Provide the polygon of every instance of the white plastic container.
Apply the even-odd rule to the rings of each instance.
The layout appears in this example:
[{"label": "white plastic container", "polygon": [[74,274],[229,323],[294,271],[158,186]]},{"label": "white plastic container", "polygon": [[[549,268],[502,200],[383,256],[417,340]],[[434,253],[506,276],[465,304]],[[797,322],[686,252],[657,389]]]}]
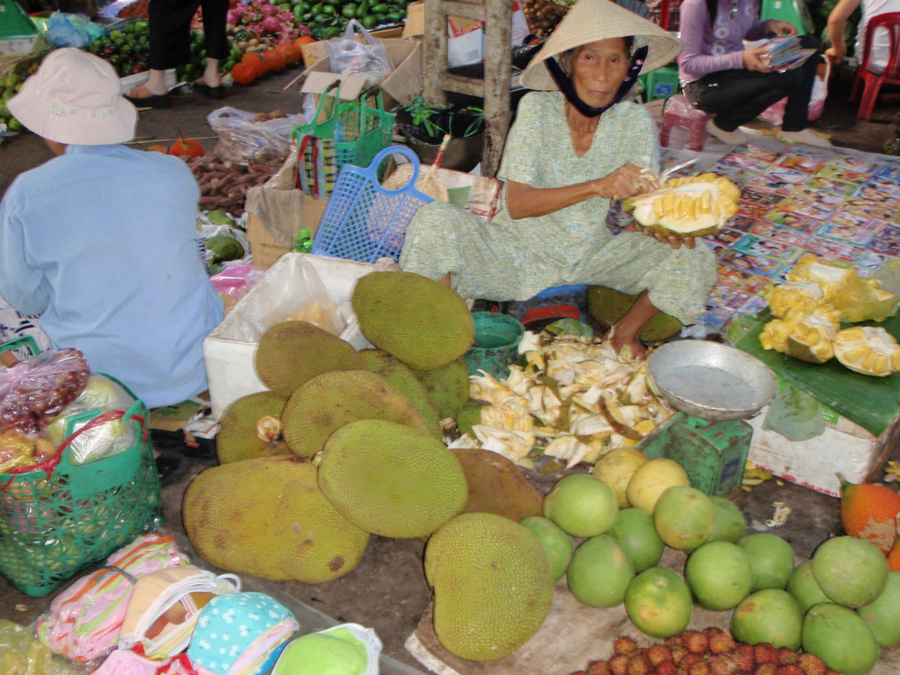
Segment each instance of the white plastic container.
[{"label": "white plastic container", "polygon": [[217,420],[232,402],[246,395],[267,390],[255,371],[254,362],[257,342],[247,339],[244,323],[248,313],[259,307],[274,307],[291,297],[291,286],[302,260],[311,261],[327,290],[340,308],[345,325],[340,337],[359,350],[372,347],[359,330],[355,315],[349,307],[349,300],[356,281],[370,272],[399,269],[391,260],[389,264],[370,264],[334,258],[300,253],[287,253],[271,266],[257,285],[241,298],[225,319],[204,339],[203,350],[208,379],[212,413]]}]

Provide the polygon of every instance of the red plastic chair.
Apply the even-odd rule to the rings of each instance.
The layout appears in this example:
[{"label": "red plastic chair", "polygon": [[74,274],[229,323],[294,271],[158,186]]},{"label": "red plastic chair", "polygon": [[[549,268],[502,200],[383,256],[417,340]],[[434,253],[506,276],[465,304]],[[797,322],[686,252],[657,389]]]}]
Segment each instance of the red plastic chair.
[{"label": "red plastic chair", "polygon": [[[893,12],[876,16],[869,20],[866,29],[864,53],[851,90],[851,100],[855,100],[859,95],[860,85],[864,86],[857,117],[869,121],[880,90],[883,84],[900,85],[900,12]],[[875,31],[879,28],[887,29],[889,36],[889,60],[882,72],[878,73],[872,71],[869,62]]]}]

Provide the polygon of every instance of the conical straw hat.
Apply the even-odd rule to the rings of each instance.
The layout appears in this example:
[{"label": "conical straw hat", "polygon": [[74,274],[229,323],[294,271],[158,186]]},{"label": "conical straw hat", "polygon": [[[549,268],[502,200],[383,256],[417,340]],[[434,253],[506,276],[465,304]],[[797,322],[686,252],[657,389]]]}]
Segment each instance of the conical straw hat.
[{"label": "conical straw hat", "polygon": [[655,24],[609,0],[579,0],[568,12],[558,27],[554,30],[522,74],[521,85],[529,89],[542,90],[557,90],[556,85],[544,63],[547,59],[582,45],[605,39],[630,36],[634,37],[634,49],[647,44],[649,52],[641,72],[646,73],[659,68],[673,61],[683,48],[681,41]]}]

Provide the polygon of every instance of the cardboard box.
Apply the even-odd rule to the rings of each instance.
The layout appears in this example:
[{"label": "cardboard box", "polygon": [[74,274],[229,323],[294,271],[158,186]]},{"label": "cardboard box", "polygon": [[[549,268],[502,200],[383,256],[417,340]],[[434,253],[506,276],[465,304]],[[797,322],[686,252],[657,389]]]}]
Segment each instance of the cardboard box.
[{"label": "cardboard box", "polygon": [[[252,264],[267,270],[283,255],[293,251],[292,246],[284,244],[282,240],[273,235],[262,220],[254,214],[247,212],[247,239],[250,246]],[[301,227],[309,228],[311,236],[314,236],[328,202],[305,195],[301,191],[295,190],[302,196],[304,216],[302,220],[298,219],[292,223],[292,236],[298,234]]]},{"label": "cardboard box", "polygon": [[[484,61],[486,52],[486,41],[483,21],[475,21],[453,17],[448,17],[448,67],[454,67],[468,65]],[[511,42],[512,46],[520,45],[529,32],[520,0],[514,0],[513,7]]]},{"label": "cardboard box", "polygon": [[241,298],[230,313],[204,340],[203,350],[208,379],[212,416],[217,419],[233,401],[253,393],[268,390],[255,372],[254,359],[258,342],[246,338],[246,320],[250,321],[255,325],[261,323],[260,313],[277,309],[280,303],[298,300],[290,296],[290,291],[302,268],[300,262],[304,259],[312,264],[330,295],[340,309],[346,325],[340,337],[357,349],[370,348],[370,344],[362,335],[348,302],[356,281],[372,271],[388,269],[383,266],[308,254],[290,253],[281,258],[246,295]]}]

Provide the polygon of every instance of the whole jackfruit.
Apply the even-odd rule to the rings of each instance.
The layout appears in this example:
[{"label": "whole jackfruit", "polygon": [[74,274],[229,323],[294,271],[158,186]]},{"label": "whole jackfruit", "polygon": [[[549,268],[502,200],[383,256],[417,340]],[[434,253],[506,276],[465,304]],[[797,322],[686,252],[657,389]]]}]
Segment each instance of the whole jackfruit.
[{"label": "whole jackfruit", "polygon": [[699,237],[718,231],[738,210],[737,202],[740,197],[740,190],[727,178],[708,173],[692,177],[679,178],[668,181],[657,190],[626,200],[625,209],[633,208],[636,221],[645,228],[665,236],[688,237]]},{"label": "whole jackfruit", "polygon": [[440,422],[441,417],[430,400],[427,391],[413,371],[400,361],[382,350],[372,349],[368,349],[358,352],[370,371],[381,376],[391,385],[407,397],[422,413],[429,424],[431,435],[440,440],[443,436]]},{"label": "whole jackfruit", "polygon": [[319,583],[336,579],[353,569],[362,557],[370,535],[351,523],[334,508],[318,488],[315,465],[308,461],[282,456],[246,460],[209,468],[197,475],[185,492],[182,508],[184,527],[191,544],[203,560],[221,569],[275,581],[297,580],[306,583]]},{"label": "whole jackfruit", "polygon": [[892,335],[880,327],[851,327],[838,332],[835,339],[834,348],[835,356],[841,364],[854,371],[862,374],[880,377],[888,376],[900,370],[900,347]]},{"label": "whole jackfruit", "polygon": [[254,358],[255,367],[260,379],[271,390],[286,398],[299,386],[315,376],[327,371],[367,369],[365,363],[353,346],[347,342],[310,323],[303,321],[286,321],[274,325],[267,329],[260,339]]},{"label": "whole jackfruit", "polygon": [[380,419],[407,425],[425,434],[429,434],[431,430],[429,423],[415,405],[382,377],[366,370],[347,370],[322,373],[297,388],[288,400],[282,413],[283,433],[287,445],[296,456],[311,457],[323,449],[326,439],[335,431],[346,424],[363,419]]},{"label": "whole jackfruit", "polygon": [[387,352],[415,370],[433,370],[447,365],[459,358],[471,347],[474,339],[474,327],[471,315],[465,302],[456,292],[435,281],[413,273],[395,272],[374,272],[359,278],[352,293],[351,304],[357,316],[361,332],[374,346]]},{"label": "whole jackfruit", "polygon": [[465,361],[460,358],[443,367],[431,371],[412,370],[414,376],[421,382],[430,401],[437,410],[440,419],[456,418],[469,399],[469,373]]},{"label": "whole jackfruit", "polygon": [[223,262],[242,258],[245,254],[243,246],[236,238],[226,235],[215,235],[207,239],[204,245],[206,249],[210,251],[208,264],[217,264]]},{"label": "whole jackfruit", "polygon": [[539,630],[550,608],[554,583],[547,556],[538,538],[524,526],[505,517],[489,513],[465,513],[450,520],[432,535],[425,549],[425,575],[434,592],[433,628],[440,643],[456,657],[477,661],[497,660],[516,652]]},{"label": "whole jackfruit", "polygon": [[216,449],[220,464],[267,456],[291,454],[282,437],[282,425],[280,417],[287,399],[271,391],[253,393],[238,399],[228,406],[220,419],[219,427],[216,437]]},{"label": "whole jackfruit", "polygon": [[513,462],[498,453],[478,448],[452,448],[451,450],[459,462],[465,474],[468,488],[468,497],[463,513],[479,512],[494,513],[518,522],[526,516],[542,516],[543,495],[530,484],[521,471]]},{"label": "whole jackfruit", "polygon": [[404,425],[380,420],[362,420],[339,427],[326,441],[318,471],[319,488],[339,512],[354,524],[372,534],[395,538],[411,538],[429,535],[464,508],[468,495],[465,474],[455,456],[442,442]]}]

